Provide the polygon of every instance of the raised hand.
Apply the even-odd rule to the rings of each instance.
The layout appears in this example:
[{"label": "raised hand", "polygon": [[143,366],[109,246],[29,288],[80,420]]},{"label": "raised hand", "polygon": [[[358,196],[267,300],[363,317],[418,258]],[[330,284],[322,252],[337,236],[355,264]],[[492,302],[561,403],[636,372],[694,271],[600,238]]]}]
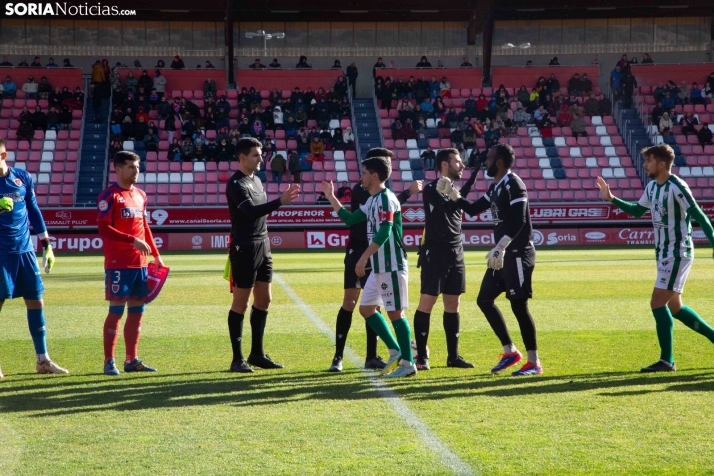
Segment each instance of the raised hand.
[{"label": "raised hand", "polygon": [[325,195],[326,198],[330,199],[330,197],[334,196],[334,187],[332,182],[323,181],[321,184],[322,190],[322,191]]},{"label": "raised hand", "polygon": [[299,184],[290,184],[285,190],[282,194],[280,200],[281,204],[285,205],[289,204],[299,196],[300,188]]},{"label": "raised hand", "polygon": [[609,185],[606,183],[602,177],[598,177],[596,183],[599,190],[603,199],[607,201],[611,201],[614,199],[614,195],[611,193]]},{"label": "raised hand", "polygon": [[422,191],[423,189],[423,180],[417,180],[413,182],[409,188],[410,195],[414,195]]}]

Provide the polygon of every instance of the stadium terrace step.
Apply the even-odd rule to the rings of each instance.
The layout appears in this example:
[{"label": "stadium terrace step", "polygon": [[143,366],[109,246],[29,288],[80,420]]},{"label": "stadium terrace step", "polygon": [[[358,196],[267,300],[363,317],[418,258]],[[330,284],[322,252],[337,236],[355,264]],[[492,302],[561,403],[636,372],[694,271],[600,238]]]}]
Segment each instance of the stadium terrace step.
[{"label": "stadium terrace step", "polygon": [[354,131],[359,143],[359,149],[358,153],[360,160],[364,159],[368,150],[375,147],[381,147],[383,146],[379,131],[380,126],[373,100],[371,99],[353,99],[353,106],[356,122],[354,125]]},{"label": "stadium terrace step", "polygon": [[95,205],[98,194],[104,189],[104,175],[107,165],[107,151],[108,127],[110,115],[109,98],[102,101],[101,115],[103,123],[93,123],[94,113],[90,100],[86,101],[84,116],[85,120],[79,166],[79,175],[75,205]]}]

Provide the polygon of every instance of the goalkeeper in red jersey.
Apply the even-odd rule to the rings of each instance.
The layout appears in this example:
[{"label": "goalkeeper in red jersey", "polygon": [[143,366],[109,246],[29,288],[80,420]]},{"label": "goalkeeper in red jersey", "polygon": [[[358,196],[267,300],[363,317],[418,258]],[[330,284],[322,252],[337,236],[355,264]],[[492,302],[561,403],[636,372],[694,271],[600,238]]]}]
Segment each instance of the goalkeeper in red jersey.
[{"label": "goalkeeper in red jersey", "polygon": [[146,216],[146,194],[134,186],[138,179],[140,159],[135,153],[127,151],[116,152],[113,160],[117,175],[117,181],[102,192],[97,201],[99,234],[104,240],[106,299],[110,301],[109,312],[104,325],[104,373],[108,375],[120,375],[114,357],[119,325],[126,304],[127,310],[127,320],[124,327],[124,334],[126,349],[125,372],[147,371],[155,373],[156,369],[145,365],[137,356],[142,317],[149,292],[148,283],[148,256],[150,252],[157,267],[162,268],[164,264],[155,245]]}]

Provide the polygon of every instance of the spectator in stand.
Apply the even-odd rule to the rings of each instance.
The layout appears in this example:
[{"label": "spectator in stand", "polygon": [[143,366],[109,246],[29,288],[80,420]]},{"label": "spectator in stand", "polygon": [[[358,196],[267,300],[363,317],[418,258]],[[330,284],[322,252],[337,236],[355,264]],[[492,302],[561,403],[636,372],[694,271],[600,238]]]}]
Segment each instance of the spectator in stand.
[{"label": "spectator in stand", "polygon": [[215,99],[217,92],[217,86],[214,80],[213,79],[209,77],[204,82],[203,87],[204,97],[209,96],[214,98]]},{"label": "spectator in stand", "polygon": [[354,145],[355,137],[351,128],[352,127],[347,127],[344,132],[343,134],[343,138],[345,145],[346,148],[350,149],[354,149]]},{"label": "spectator in stand", "polygon": [[652,111],[652,124],[657,125],[659,124],[659,122],[665,111],[665,110],[662,106],[662,105],[661,101],[658,101]]},{"label": "spectator in stand", "polygon": [[226,161],[235,160],[235,149],[232,144],[231,145],[224,137],[217,145],[216,152],[217,150],[217,159],[222,162]]},{"label": "spectator in stand", "polygon": [[29,76],[27,81],[23,84],[22,89],[26,94],[26,99],[37,99],[38,95],[38,83],[36,83],[33,76]]},{"label": "spectator in stand", "polygon": [[553,57],[553,59],[549,61],[549,66],[554,65],[560,65],[560,64],[557,57]]},{"label": "spectator in stand", "polygon": [[205,68],[208,69],[215,69],[215,66],[208,60],[206,60],[205,63]]},{"label": "spectator in stand", "polygon": [[423,162],[423,168],[426,170],[434,170],[435,166],[435,162],[436,154],[429,145],[424,152],[420,156]]},{"label": "spectator in stand", "polygon": [[134,126],[133,136],[134,140],[141,141],[145,137],[149,130],[148,125],[144,116],[143,115],[138,117]]},{"label": "spectator in stand", "polygon": [[664,97],[666,90],[662,82],[659,82],[658,86],[653,90],[652,94],[656,102],[657,101],[661,101]]},{"label": "spectator in stand", "polygon": [[258,116],[256,117],[253,122],[250,130],[251,136],[260,139],[261,141],[265,138],[266,134],[265,132],[266,130],[265,126]]},{"label": "spectator in stand", "polygon": [[300,56],[299,61],[296,65],[295,68],[301,68],[305,69],[312,68],[312,67],[307,61],[307,57],[303,55],[304,56]]},{"label": "spectator in stand", "polygon": [[323,141],[320,137],[315,137],[309,144],[310,158],[309,156],[307,160],[311,162],[320,162],[324,161],[324,155],[325,145]]},{"label": "spectator in stand", "polygon": [[184,61],[181,59],[179,55],[175,55],[177,56],[174,56],[173,60],[170,66],[171,68],[172,69],[177,70],[184,69],[185,67]]},{"label": "spectator in stand", "polygon": [[705,122],[702,125],[701,129],[697,132],[697,136],[700,146],[703,147],[706,145],[714,145],[712,141],[714,136],[709,124]]},{"label": "spectator in stand", "polygon": [[277,58],[274,58],[270,64],[269,65],[270,68],[275,68],[273,69],[281,68],[281,64],[279,63]]},{"label": "spectator in stand", "polygon": [[23,106],[23,107],[20,114],[19,113],[18,120],[22,122],[22,119],[26,119],[31,122],[31,118],[32,114],[29,110],[27,106]]},{"label": "spectator in stand", "polygon": [[682,81],[678,91],[676,100],[678,104],[682,105],[691,103],[691,89],[687,86],[685,81]]},{"label": "spectator in stand", "polygon": [[586,122],[585,122],[581,113],[576,113],[573,119],[570,124],[573,138],[577,138],[578,136],[587,137],[586,126]]},{"label": "spectator in stand", "polygon": [[346,74],[349,84],[352,88],[353,97],[356,97],[356,83],[358,75],[358,70],[354,61],[346,68]]},{"label": "spectator in stand", "polygon": [[[128,93],[136,94],[138,85],[138,80],[134,76],[133,72],[129,71],[124,81],[125,90]],[[94,75],[95,68],[97,65],[96,62],[93,68],[93,79]],[[98,65],[101,67],[101,64]],[[103,70],[102,73],[103,76]]]},{"label": "spectator in stand", "polygon": [[652,59],[648,53],[644,53],[642,62],[640,64],[644,65],[645,64],[654,64],[653,60]]},{"label": "spectator in stand", "polygon": [[29,65],[26,60],[27,59],[23,57],[20,62],[17,66],[20,67],[29,67]]},{"label": "spectator in stand", "polygon": [[628,60],[628,65],[637,65],[638,63],[638,61],[636,57],[632,57],[632,58],[629,62]]},{"label": "spectator in stand", "polygon": [[148,74],[148,70],[143,70],[141,75],[138,79],[138,87],[143,88],[145,92],[150,92],[153,87],[153,82],[152,78]]},{"label": "spectator in stand", "polygon": [[351,197],[351,190],[347,181],[343,181],[337,191],[336,196],[342,203],[346,203],[350,201]]},{"label": "spectator in stand", "polygon": [[671,135],[673,126],[674,125],[670,117],[668,112],[664,112],[659,122],[659,131],[661,135]]},{"label": "spectator in stand", "polygon": [[[561,87],[559,81],[556,77],[555,74],[551,74],[550,77],[546,83],[546,87],[550,94],[554,96],[560,94],[560,89]],[[522,87],[525,92],[525,87],[522,85]]]},{"label": "spectator in stand", "polygon": [[49,95],[52,91],[52,87],[48,80],[46,76],[43,76],[38,86],[38,95],[40,99],[48,99]]},{"label": "spectator in stand", "polygon": [[624,70],[629,68],[629,63],[627,54],[623,54],[620,60],[618,61],[617,66],[621,66],[620,67],[623,72]]},{"label": "spectator in stand", "polygon": [[144,144],[147,151],[158,151],[159,138],[157,134],[155,129],[150,127],[147,132],[143,139]]},{"label": "spectator in stand", "polygon": [[702,90],[698,86],[697,82],[693,82],[690,94],[691,104],[695,105],[698,104],[706,104],[703,97]]},{"label": "spectator in stand", "polygon": [[675,103],[674,99],[669,95],[671,94],[667,92],[664,97],[661,101],[662,107],[663,107],[668,110],[674,107]]},{"label": "spectator in stand", "polygon": [[392,132],[392,138],[395,140],[399,140],[404,139],[403,131],[403,127],[402,123],[399,119],[395,119],[392,123],[390,127],[390,128]]},{"label": "spectator in stand", "polygon": [[439,84],[440,94],[441,98],[451,98],[451,86],[446,76],[444,76]]},{"label": "spectator in stand", "polygon": [[666,93],[669,93],[671,98],[676,101],[678,95],[680,91],[679,89],[674,82],[675,81],[669,80],[667,84],[665,89]]},{"label": "spectator in stand", "polygon": [[695,126],[700,124],[697,118],[690,112],[685,112],[681,119],[680,126],[681,124],[681,131],[686,138],[688,134],[692,134],[696,135],[697,133]]},{"label": "spectator in stand", "polygon": [[194,146],[192,140],[189,138],[185,138],[182,145],[181,150],[181,161],[188,162],[192,161],[194,152]]},{"label": "spectator in stand", "polygon": [[547,113],[544,106],[541,104],[535,111],[533,115],[536,121],[540,121],[544,119],[543,118]]},{"label": "spectator in stand", "polygon": [[521,103],[523,107],[527,107],[529,105],[530,101],[530,94],[527,90],[524,84],[519,89],[516,94],[517,99]]},{"label": "spectator in stand", "polygon": [[590,91],[588,99],[584,102],[583,106],[587,115],[591,117],[601,115],[599,107],[600,103],[595,97],[594,92]]},{"label": "spectator in stand", "polygon": [[93,114],[94,112],[93,123],[102,123],[101,113],[102,101],[101,86],[97,84],[90,84],[90,92],[92,100]]},{"label": "spectator in stand", "polygon": [[497,144],[500,137],[500,133],[498,129],[494,127],[490,127],[484,134],[484,138],[486,145],[489,149]]},{"label": "spectator in stand", "polygon": [[614,95],[617,100],[621,93],[621,71],[622,69],[619,64],[615,68],[610,75],[610,84]]},{"label": "spectator in stand", "polygon": [[3,56],[2,58],[2,62],[0,62],[0,67],[12,67],[13,65],[12,63],[8,61],[8,57],[7,56]]},{"label": "spectator in stand", "polygon": [[712,104],[714,100],[714,90],[712,87],[713,82],[707,82],[705,85],[704,89],[702,91],[702,96],[705,100],[705,103],[710,104]]},{"label": "spectator in stand", "polygon": [[48,123],[48,119],[46,114],[42,110],[42,109],[39,105],[35,107],[35,110],[31,117],[31,123],[34,130],[40,130],[44,131],[47,130]]},{"label": "spectator in stand", "polygon": [[277,183],[279,187],[282,185],[283,179],[283,174],[285,173],[287,164],[286,159],[281,153],[274,153],[269,163],[271,168],[273,182]]},{"label": "spectator in stand", "polygon": [[526,62],[526,66],[532,66],[533,62],[532,64],[532,60],[527,60]]},{"label": "spectator in stand", "polygon": [[333,89],[341,96],[346,96],[348,87],[348,86],[343,75],[339,76],[337,81],[335,84]]},{"label": "spectator in stand", "polygon": [[302,167],[299,154],[294,150],[288,152],[288,168],[292,176],[293,183],[301,183],[300,178]]},{"label": "spectator in stand", "polygon": [[588,95],[593,91],[593,85],[592,81],[588,77],[587,73],[583,73],[581,80],[581,91],[584,98]]},{"label": "spectator in stand", "polygon": [[470,149],[476,146],[476,142],[477,136],[473,127],[470,122],[463,133],[463,143],[465,148]]},{"label": "spectator in stand", "polygon": [[468,57],[463,57],[462,60],[463,61],[461,65],[459,66],[462,68],[470,68],[474,66],[469,62],[469,61]]},{"label": "spectator in stand", "polygon": [[46,63],[45,67],[50,68],[57,68],[60,66],[54,62],[54,58],[50,57],[47,64]]},{"label": "spectator in stand", "polygon": [[266,68],[266,66],[262,64],[261,65],[261,60],[258,58],[256,58],[253,63],[249,65],[249,68],[254,69],[259,69]]},{"label": "spectator in stand", "polygon": [[21,121],[16,133],[18,140],[25,140],[31,142],[34,136],[34,129],[32,125],[28,119],[24,118]]},{"label": "spectator in stand", "polygon": [[339,59],[335,59],[332,67],[330,68],[333,69],[338,69],[342,70],[342,67]]},{"label": "spectator in stand", "polygon": [[382,56],[381,58],[380,56],[375,64],[374,63],[373,70],[373,78],[377,79],[377,70],[380,69],[388,67],[384,64]]},{"label": "spectator in stand", "polygon": [[346,146],[344,140],[344,136],[343,132],[341,128],[335,128],[332,138],[332,148],[335,150],[346,150]]},{"label": "spectator in stand", "polygon": [[[441,98],[442,97],[438,97],[433,100],[432,106],[434,110],[433,115],[434,119],[440,118],[444,118],[446,114],[446,107]],[[478,100],[477,102],[477,111],[478,109]]]},{"label": "spectator in stand", "polygon": [[5,77],[5,81],[3,84],[3,97],[12,99],[16,98],[17,88],[16,84],[9,75]]},{"label": "spectator in stand", "polygon": [[342,118],[347,118],[348,120],[351,116],[351,106],[349,102],[347,97],[343,97],[341,102],[340,105],[340,114]]},{"label": "spectator in stand", "polygon": [[599,111],[601,116],[607,116],[611,115],[611,111],[612,105],[610,99],[601,94],[599,97]]},{"label": "spectator in stand", "polygon": [[71,129],[72,117],[72,113],[70,109],[66,106],[62,106],[59,117],[62,125],[63,129]]},{"label": "spectator in stand", "polygon": [[69,58],[65,58],[63,61],[63,67],[69,68],[73,67],[73,66],[70,62]]},{"label": "spectator in stand", "polygon": [[419,149],[423,149],[427,147],[429,142],[429,137],[427,129],[425,127],[424,123],[421,122],[417,124],[416,136],[417,146]]},{"label": "spectator in stand", "polygon": [[568,86],[568,92],[570,96],[581,96],[583,90],[582,86],[582,82],[580,79],[579,74],[575,73],[569,81]]},{"label": "spectator in stand", "polygon": [[432,66],[430,62],[429,63],[426,56],[422,56],[420,60],[416,65],[417,68],[431,68]]},{"label": "spectator in stand", "polygon": [[156,64],[155,69],[157,68],[160,69],[164,69],[165,67],[165,62],[161,59],[159,59]]},{"label": "spectator in stand", "polygon": [[523,107],[518,107],[516,112],[514,114],[513,120],[516,127],[525,127],[530,120],[530,114],[524,111]]},{"label": "spectator in stand", "polygon": [[569,107],[565,103],[561,108],[557,115],[556,119],[558,126],[563,128],[565,127],[569,127],[574,117],[570,114]]},{"label": "spectator in stand", "polygon": [[59,113],[55,106],[51,106],[47,115],[47,130],[61,130],[61,125],[59,121]]},{"label": "spectator in stand", "polygon": [[194,154],[193,156],[195,161],[205,162],[207,157],[207,152],[205,147],[204,146],[202,141],[198,141],[194,146]]},{"label": "spectator in stand", "polygon": [[35,56],[32,63],[31,62],[30,67],[42,67],[41,63],[40,58],[39,56]]},{"label": "spectator in stand", "polygon": [[632,100],[634,93],[634,91],[637,86],[637,82],[635,78],[631,73],[629,69],[622,75],[621,82],[622,94],[624,98],[623,101],[623,108],[630,108],[632,104]]},{"label": "spectator in stand", "polygon": [[123,140],[128,140],[133,139],[134,133],[134,126],[132,120],[130,116],[126,116],[121,124],[121,131],[123,136]]}]

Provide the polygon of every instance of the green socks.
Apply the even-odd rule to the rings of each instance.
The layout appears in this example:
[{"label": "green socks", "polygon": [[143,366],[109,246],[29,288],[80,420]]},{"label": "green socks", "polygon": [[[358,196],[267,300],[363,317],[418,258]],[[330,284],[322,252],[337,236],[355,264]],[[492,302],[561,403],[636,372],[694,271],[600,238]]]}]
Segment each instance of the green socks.
[{"label": "green socks", "polygon": [[664,306],[652,310],[656,323],[657,334],[661,350],[660,360],[673,364],[673,317],[668,307]]},{"label": "green socks", "polygon": [[408,321],[404,317],[400,319],[392,322],[402,354],[401,359],[413,363],[414,362],[411,344],[411,333]]},{"label": "green socks", "polygon": [[709,325],[692,309],[686,306],[682,306],[680,310],[674,317],[691,329],[701,334],[714,343],[714,329]]},{"label": "green socks", "polygon": [[396,350],[401,350],[399,345],[390,332],[386,319],[378,312],[365,319],[368,324],[385,344],[389,349]]}]

